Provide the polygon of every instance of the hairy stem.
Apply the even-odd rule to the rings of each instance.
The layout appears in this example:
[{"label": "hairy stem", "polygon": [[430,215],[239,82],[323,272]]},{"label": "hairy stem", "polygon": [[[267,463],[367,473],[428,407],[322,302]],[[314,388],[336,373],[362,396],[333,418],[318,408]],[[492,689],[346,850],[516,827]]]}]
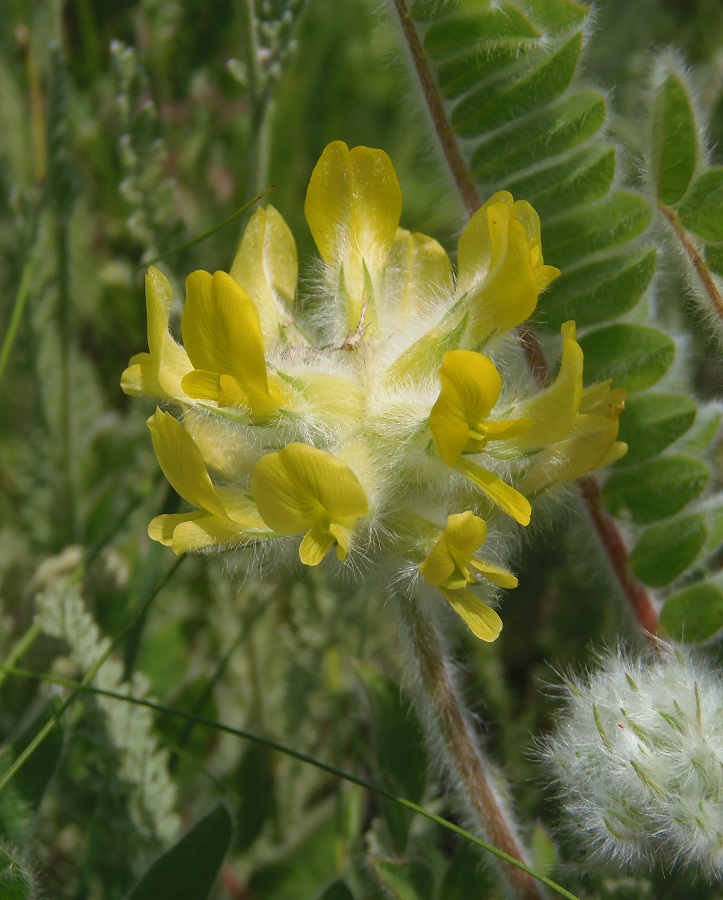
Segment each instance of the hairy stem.
[{"label": "hairy stem", "polygon": [[[418,33],[410,15],[406,0],[393,0],[399,20],[435,131],[456,186],[469,214],[473,214],[481,205],[471,173],[462,153],[441,99]],[[600,489],[592,474],[581,481],[581,490],[591,519],[622,592],[640,628],[648,638],[658,631],[659,618],[654,602],[645,588],[633,575],[628,564],[628,553],[623,539],[613,519],[602,510],[599,501]],[[544,385],[549,381],[549,371],[540,345],[534,333],[527,329],[521,329],[522,345],[530,368],[537,384]],[[715,286],[705,265],[698,255],[702,269],[698,268],[694,258],[690,258],[707,290]],[[721,305],[716,307],[723,318],[723,302],[716,290],[716,297]],[[704,280],[703,273],[707,274],[708,282]]]},{"label": "hairy stem", "polygon": [[[437,631],[416,598],[403,596],[398,604],[407,634],[422,691],[422,697],[434,740],[442,743],[448,768],[484,839],[511,856],[527,864],[528,859],[511,816],[495,786],[492,770],[477,744],[470,725],[470,719],[455,688],[448,663],[445,658]],[[545,896],[538,882],[525,872],[507,863],[500,863],[500,873],[512,895],[519,900],[542,900]]]},{"label": "hairy stem", "polygon": [[666,218],[693,268],[710,303],[718,318],[723,322],[723,297],[716,284],[706,263],[691,240],[687,232],[681,223],[674,211],[664,204],[657,204],[661,214]]},{"label": "hairy stem", "polygon": [[438,140],[460,196],[469,214],[472,215],[481,205],[475,185],[460,149],[440,97],[417,31],[410,15],[406,0],[394,0],[394,4],[404,36]]},{"label": "hairy stem", "polygon": [[578,482],[581,494],[610,563],[616,574],[634,617],[654,651],[659,647],[659,641],[656,637],[659,626],[659,617],[657,609],[645,588],[634,576],[629,566],[629,556],[627,548],[613,519],[601,506],[599,484],[593,476],[587,476]]}]

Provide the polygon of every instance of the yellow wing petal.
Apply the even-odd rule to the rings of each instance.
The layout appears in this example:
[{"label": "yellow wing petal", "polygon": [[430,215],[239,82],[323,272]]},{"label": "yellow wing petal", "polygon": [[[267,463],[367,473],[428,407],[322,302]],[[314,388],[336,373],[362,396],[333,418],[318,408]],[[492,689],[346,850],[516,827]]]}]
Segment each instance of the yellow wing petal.
[{"label": "yellow wing petal", "polygon": [[531,517],[531,507],[527,498],[490,471],[462,457],[457,464],[457,468],[475,484],[496,504],[521,524],[527,526]]},{"label": "yellow wing petal", "polygon": [[199,449],[183,426],[170,414],[158,409],[147,421],[151,434],[155,453],[162,470],[171,485],[181,497],[192,505],[205,510],[222,519],[227,520],[228,516],[215,491]]},{"label": "yellow wing petal", "polygon": [[455,611],[465,622],[476,637],[487,642],[493,642],[499,635],[502,628],[502,621],[497,613],[472,592],[466,589],[460,590],[448,590],[441,588],[441,592]]}]

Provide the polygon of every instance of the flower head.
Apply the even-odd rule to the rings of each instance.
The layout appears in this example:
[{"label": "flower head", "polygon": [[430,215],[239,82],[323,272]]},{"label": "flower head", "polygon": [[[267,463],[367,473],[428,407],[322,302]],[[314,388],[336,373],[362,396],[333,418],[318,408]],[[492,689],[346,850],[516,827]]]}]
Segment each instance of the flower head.
[{"label": "flower head", "polygon": [[658,658],[650,663],[613,653],[601,660],[600,668],[585,680],[575,679],[565,687],[567,706],[564,717],[542,749],[542,755],[552,773],[571,825],[571,831],[585,836],[585,850],[589,854],[591,848],[601,862],[614,862],[626,868],[654,860],[666,867],[676,864],[700,866],[711,878],[723,877],[723,687],[719,676],[685,650],[660,645]]},{"label": "flower head", "polygon": [[549,449],[551,443],[570,457],[570,470],[597,465],[613,453],[608,439],[621,398],[605,384],[591,393],[581,392],[582,356],[572,334],[565,337],[561,375],[548,391],[527,401],[500,366],[519,351],[512,330],[535,310],[539,293],[559,272],[542,261],[539,218],[528,204],[500,191],[473,216],[459,239],[457,276],[445,250],[434,238],[400,229],[401,193],[391,161],[383,151],[335,142],[327,147],[312,174],[305,202],[306,217],[322,258],[309,315],[302,317],[296,297],[298,265],[293,235],[273,206],[258,210],[248,224],[229,273],[196,271],[187,278],[181,347],[169,333],[170,286],[154,268],[147,278],[149,352],[134,356],[121,381],[127,393],[151,395],[170,405],[174,413],[157,411],[149,421],[156,455],[169,481],[190,509],[152,520],[150,534],[179,553],[200,549],[292,548],[303,565],[315,566],[332,557],[349,570],[419,578],[436,588],[479,637],[492,641],[502,627],[498,616],[479,594],[516,586],[515,575],[484,557],[488,520],[497,516],[493,554],[505,558],[499,539],[529,522],[532,511],[524,481]]}]

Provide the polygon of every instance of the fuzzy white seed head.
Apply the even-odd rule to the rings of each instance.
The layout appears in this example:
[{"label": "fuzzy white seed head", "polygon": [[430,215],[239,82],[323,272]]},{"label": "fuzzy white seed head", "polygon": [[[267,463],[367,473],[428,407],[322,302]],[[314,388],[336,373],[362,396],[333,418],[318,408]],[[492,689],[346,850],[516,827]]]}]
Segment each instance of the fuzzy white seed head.
[{"label": "fuzzy white seed head", "polygon": [[700,868],[708,878],[723,880],[723,678],[684,648],[661,647],[658,658],[649,663],[617,652],[602,658],[600,668],[586,679],[570,679],[564,687],[567,700],[566,713],[556,732],[541,744],[540,753],[551,773],[568,821],[567,829],[575,833],[588,856],[629,869],[643,863]]}]

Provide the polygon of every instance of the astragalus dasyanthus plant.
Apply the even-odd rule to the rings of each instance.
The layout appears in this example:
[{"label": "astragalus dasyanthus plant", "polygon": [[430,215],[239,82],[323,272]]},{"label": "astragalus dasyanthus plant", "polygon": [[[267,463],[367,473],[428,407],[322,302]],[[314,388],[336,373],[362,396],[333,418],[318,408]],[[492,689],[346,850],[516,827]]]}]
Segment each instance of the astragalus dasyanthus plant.
[{"label": "astragalus dasyanthus plant", "polygon": [[[563,324],[560,371],[548,387],[537,391],[525,372],[523,343],[516,329],[534,312],[539,294],[560,272],[543,261],[539,219],[531,205],[501,190],[473,215],[459,237],[456,273],[447,253],[435,239],[399,227],[402,199],[394,168],[384,151],[334,142],[327,147],[311,175],[304,211],[321,257],[306,296],[297,296],[297,255],[293,236],[274,206],[257,210],[249,222],[229,273],[197,271],[188,276],[181,325],[183,347],[170,334],[171,287],[159,269],[151,268],[146,279],[149,351],[133,357],[121,380],[125,393],[157,397],[164,403],[148,421],[158,461],[169,482],[190,508],[153,519],[148,534],[177,552],[248,549],[249,561],[271,569],[297,557],[304,566],[317,566],[328,558],[372,590],[391,583],[409,593],[424,584],[436,589],[481,640],[493,641],[503,625],[490,603],[491,587],[514,588],[518,580],[506,566],[518,531],[535,519],[530,501],[621,457],[628,448],[615,438],[626,392],[606,381],[583,390],[583,358],[573,321]],[[495,540],[487,547],[489,521],[495,524]]]}]

